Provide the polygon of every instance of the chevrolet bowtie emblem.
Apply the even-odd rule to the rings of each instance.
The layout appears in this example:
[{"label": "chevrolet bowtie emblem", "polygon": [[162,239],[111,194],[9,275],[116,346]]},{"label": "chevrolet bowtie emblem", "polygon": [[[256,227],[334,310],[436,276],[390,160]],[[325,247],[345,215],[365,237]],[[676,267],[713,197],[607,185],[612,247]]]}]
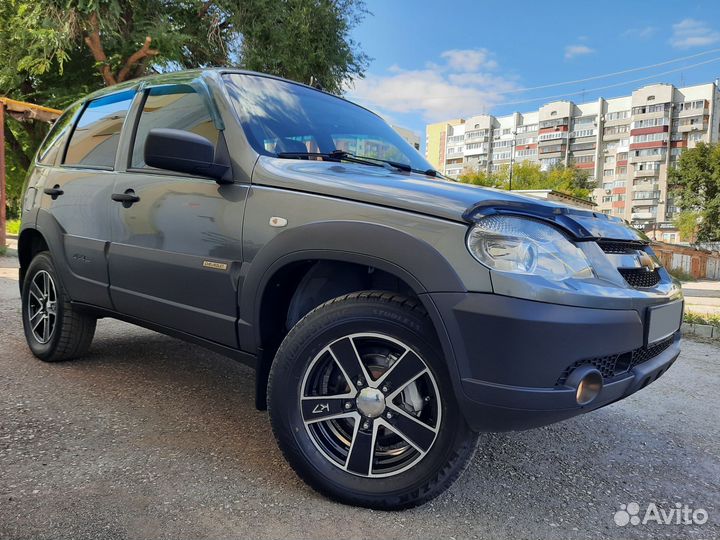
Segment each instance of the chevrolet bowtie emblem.
[{"label": "chevrolet bowtie emblem", "polygon": [[650,255],[643,251],[637,251],[637,259],[641,268],[643,268],[647,271],[653,271],[655,268],[655,264]]}]

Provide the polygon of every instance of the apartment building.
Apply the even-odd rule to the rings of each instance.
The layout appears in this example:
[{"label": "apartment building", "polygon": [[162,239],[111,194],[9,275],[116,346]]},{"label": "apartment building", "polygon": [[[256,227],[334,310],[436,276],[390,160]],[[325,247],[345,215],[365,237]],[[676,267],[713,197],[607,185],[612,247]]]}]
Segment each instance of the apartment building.
[{"label": "apartment building", "polygon": [[400,126],[394,125],[390,126],[409,144],[414,148],[420,152],[420,135],[412,130]]},{"label": "apartment building", "polygon": [[628,96],[576,104],[571,101],[558,101],[546,104],[535,111],[501,116],[481,115],[428,125],[426,129],[426,158],[439,170],[450,176],[457,176],[467,170],[497,171],[504,165],[526,160],[538,163],[544,170],[560,163],[586,170],[597,186],[592,195],[597,211],[623,218],[649,233],[651,237],[670,242],[678,241],[678,235],[671,222],[677,210],[668,194],[667,174],[684,149],[693,147],[699,142],[717,142],[720,138],[720,93],[716,82],[681,88],[668,84],[654,84],[638,89]]}]

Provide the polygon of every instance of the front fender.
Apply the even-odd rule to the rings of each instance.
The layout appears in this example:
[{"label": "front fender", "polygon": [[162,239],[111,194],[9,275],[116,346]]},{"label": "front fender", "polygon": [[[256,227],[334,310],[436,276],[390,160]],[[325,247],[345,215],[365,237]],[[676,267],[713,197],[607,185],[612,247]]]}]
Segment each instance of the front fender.
[{"label": "front fender", "polygon": [[430,244],[391,227],[366,222],[344,221],[328,221],[305,224],[282,232],[260,249],[247,268],[240,289],[238,335],[241,348],[255,354],[260,353],[262,347],[259,322],[262,299],[266,289],[275,274],[289,264],[307,260],[331,260],[371,266],[389,273],[401,279],[418,295],[432,321],[451,375],[451,380],[459,396],[462,391],[453,348],[439,311],[428,293],[438,291],[462,292],[466,290],[461,280],[449,262]]},{"label": "front fender", "polygon": [[373,223],[350,221],[326,221],[306,224],[282,232],[260,249],[249,264],[240,292],[240,342],[249,344],[253,349],[259,345],[259,331],[256,323],[259,319],[260,305],[266,286],[275,273],[288,264],[304,260],[333,260],[366,265],[380,269],[396,276],[404,281],[419,295],[430,292],[445,291],[461,292],[465,290],[463,283],[449,262],[430,244],[394,228]]}]

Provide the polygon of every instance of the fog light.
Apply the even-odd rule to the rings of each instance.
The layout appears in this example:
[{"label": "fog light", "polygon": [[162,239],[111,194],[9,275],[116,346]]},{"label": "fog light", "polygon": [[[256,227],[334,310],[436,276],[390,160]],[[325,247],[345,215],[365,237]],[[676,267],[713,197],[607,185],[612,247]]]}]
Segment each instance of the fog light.
[{"label": "fog light", "polygon": [[591,366],[581,366],[572,372],[568,377],[566,385],[576,388],[576,402],[580,405],[586,405],[592,402],[600,393],[603,387],[603,379],[602,375],[598,370]]}]

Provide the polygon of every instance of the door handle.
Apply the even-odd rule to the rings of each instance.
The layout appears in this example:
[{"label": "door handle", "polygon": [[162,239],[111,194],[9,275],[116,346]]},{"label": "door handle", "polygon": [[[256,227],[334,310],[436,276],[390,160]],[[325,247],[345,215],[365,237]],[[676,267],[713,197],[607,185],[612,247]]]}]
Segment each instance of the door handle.
[{"label": "door handle", "polygon": [[140,201],[140,197],[135,194],[134,190],[128,189],[123,193],[113,193],[110,198],[114,201],[122,203],[123,207],[128,208],[133,204]]},{"label": "door handle", "polygon": [[57,184],[50,188],[44,188],[43,191],[46,194],[51,196],[52,200],[56,200],[59,196],[64,194],[64,191],[59,188],[61,187]]}]

